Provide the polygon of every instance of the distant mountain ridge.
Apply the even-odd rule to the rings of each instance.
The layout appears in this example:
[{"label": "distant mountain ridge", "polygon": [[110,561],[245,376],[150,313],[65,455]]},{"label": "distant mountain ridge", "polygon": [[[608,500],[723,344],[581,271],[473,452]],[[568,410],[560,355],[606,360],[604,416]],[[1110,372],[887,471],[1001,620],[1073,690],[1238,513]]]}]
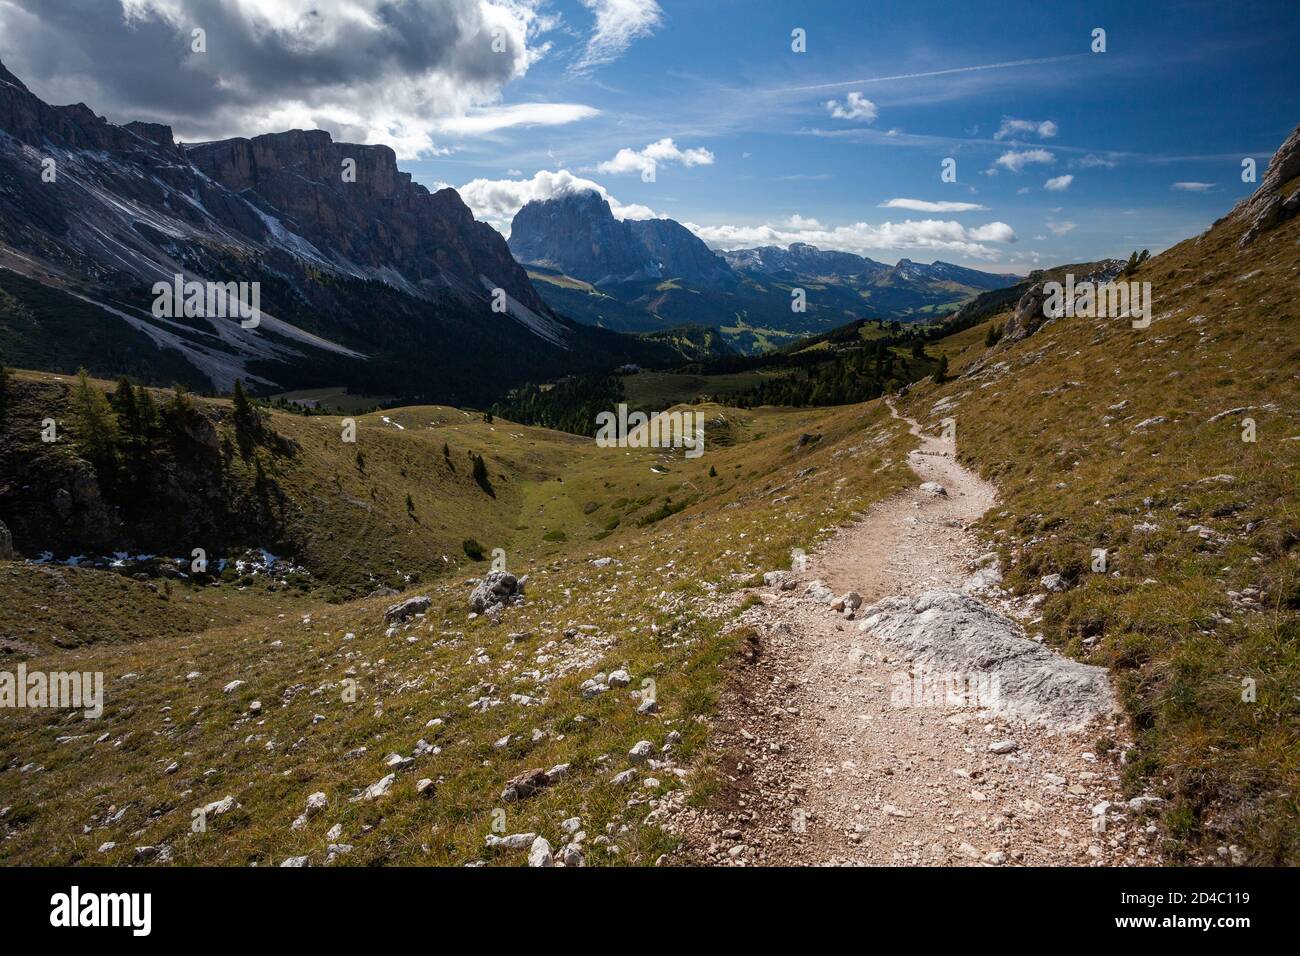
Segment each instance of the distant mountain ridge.
[{"label": "distant mountain ridge", "polygon": [[[992,274],[943,262],[926,265],[902,259],[893,267],[853,253],[821,249],[806,243],[715,252],[690,230],[672,219],[617,220],[608,202],[594,190],[581,190],[527,203],[513,218],[508,248],[527,267],[542,297],[555,309],[578,320],[610,328],[639,332],[690,324],[717,327],[732,346],[746,352],[773,347],[862,318],[911,321],[936,317],[954,310],[982,292],[1021,282],[1021,276]],[[795,289],[804,289],[804,312],[792,308]]]}]

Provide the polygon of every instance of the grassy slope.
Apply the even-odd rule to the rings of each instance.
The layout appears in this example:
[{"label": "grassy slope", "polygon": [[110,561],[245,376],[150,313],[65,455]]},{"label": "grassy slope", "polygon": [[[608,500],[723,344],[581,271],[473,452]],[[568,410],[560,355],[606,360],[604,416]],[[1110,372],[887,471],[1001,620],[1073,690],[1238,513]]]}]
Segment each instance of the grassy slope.
[{"label": "grassy slope", "polygon": [[[1300,662],[1297,612],[1300,608],[1300,342],[1294,298],[1300,220],[1292,220],[1241,252],[1236,246],[1241,227],[1230,221],[1147,262],[1133,278],[1151,282],[1155,306],[1151,328],[1139,331],[1116,319],[1060,319],[1021,344],[997,346],[984,370],[937,388],[929,380],[911,390],[906,408],[936,429],[944,416],[956,417],[959,455],[1000,485],[1002,504],[985,523],[1000,539],[1009,584],[1021,592],[1040,592],[1039,577],[1061,572],[1074,583],[1067,593],[1047,596],[1041,626],[1049,642],[1080,658],[1115,668],[1140,741],[1127,761],[1130,786],[1150,786],[1164,795],[1171,854],[1201,860],[1218,846],[1236,842],[1254,863],[1300,862]],[[984,324],[936,345],[953,356],[954,374],[983,353]],[[1094,548],[1108,548],[1108,575],[1090,571]],[[1241,440],[1246,415],[1257,422],[1257,442]],[[1257,701],[1242,701],[1245,677],[1255,681]],[[1243,405],[1250,410],[1211,419]]]},{"label": "grassy slope", "polygon": [[[465,522],[486,547],[505,539],[510,568],[531,573],[526,605],[507,611],[500,626],[467,618],[464,568],[417,587],[433,599],[433,612],[409,630],[388,638],[381,617],[389,597],[270,613],[256,620],[161,636],[142,642],[62,650],[40,657],[40,667],[105,671],[107,705],[100,721],[56,711],[13,711],[0,726],[0,748],[11,757],[0,774],[0,860],[9,863],[131,862],[135,846],[169,844],[179,863],[268,864],[299,853],[323,863],[328,827],[341,822],[353,863],[521,863],[523,852],[488,854],[482,846],[496,807],[504,807],[508,832],[536,830],[558,845],[560,819],[579,814],[589,835],[608,834],[617,854],[596,846],[587,856],[590,864],[650,864],[671,843],[646,817],[641,790],[611,786],[609,777],[628,766],[626,751],[640,738],[661,745],[670,729],[684,735],[676,759],[685,766],[705,749],[709,717],[739,635],[705,611],[718,596],[788,562],[791,547],[809,547],[823,533],[911,480],[903,458],[913,440],[877,406],[798,411],[709,408],[706,454],[692,461],[647,450],[599,449],[590,440],[471,417],[449,409],[405,409],[387,414],[407,430],[365,419],[359,441],[380,503],[410,487],[422,522],[455,539]],[[428,459],[445,438],[459,452],[478,450],[505,473],[495,500],[461,515],[461,488]],[[303,443],[299,467],[323,479],[337,466],[352,483],[354,467],[320,441],[331,421],[275,414],[273,427]],[[443,748],[398,778],[389,798],[349,804],[348,797],[384,776],[388,752],[409,754],[420,737]],[[500,804],[503,783],[525,769],[572,763],[569,778],[521,804]],[[632,687],[583,701],[577,685],[597,670],[629,669]],[[243,805],[200,834],[191,833],[191,811],[230,793]],[[332,554],[341,559],[340,537],[372,535],[353,515],[323,506],[316,520],[333,523]],[[656,681],[661,714],[638,717],[632,691],[648,677]],[[317,789],[328,794],[331,806],[298,832],[289,825]],[[692,781],[696,799],[707,799],[714,779],[705,761]],[[434,799],[416,797],[413,783],[425,775],[437,781]],[[356,703],[343,703],[340,683],[351,676],[359,683]],[[807,430],[825,437],[796,453],[794,439]],[[504,702],[485,711],[468,706],[484,695]],[[220,689],[234,678],[248,683],[228,696]],[[617,559],[602,569],[588,563],[597,554]],[[664,789],[682,785],[676,777],[660,771]],[[539,699],[529,706],[510,699],[513,692]],[[666,503],[686,510],[657,520]],[[254,698],[265,705],[260,717],[247,710]],[[364,745],[366,755],[346,760],[342,755]]]}]

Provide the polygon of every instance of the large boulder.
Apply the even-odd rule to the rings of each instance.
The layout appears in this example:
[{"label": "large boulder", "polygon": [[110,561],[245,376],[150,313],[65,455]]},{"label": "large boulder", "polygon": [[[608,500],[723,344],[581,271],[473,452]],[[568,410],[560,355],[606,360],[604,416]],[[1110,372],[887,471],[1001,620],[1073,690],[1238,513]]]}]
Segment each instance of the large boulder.
[{"label": "large boulder", "polygon": [[431,597],[421,595],[413,597],[388,607],[384,615],[384,622],[389,625],[403,622],[417,614],[426,613],[431,605]]},{"label": "large boulder", "polygon": [[953,590],[931,590],[914,597],[890,597],[865,610],[859,629],[899,649],[930,672],[956,674],[993,688],[993,711],[1060,729],[1077,729],[1116,710],[1116,701],[1105,669],[1069,659],[1025,637],[1017,624],[970,596]]},{"label": "large boulder", "polygon": [[469,603],[471,610],[477,613],[494,613],[506,605],[522,603],[525,578],[521,579],[506,571],[491,571],[474,588],[470,596]]}]

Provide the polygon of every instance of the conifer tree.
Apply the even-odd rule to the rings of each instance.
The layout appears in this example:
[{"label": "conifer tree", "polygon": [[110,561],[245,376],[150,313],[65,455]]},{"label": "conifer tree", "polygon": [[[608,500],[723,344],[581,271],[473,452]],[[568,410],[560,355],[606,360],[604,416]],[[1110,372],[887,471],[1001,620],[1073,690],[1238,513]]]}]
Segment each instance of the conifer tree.
[{"label": "conifer tree", "polygon": [[111,480],[115,475],[117,464],[118,423],[112,407],[102,391],[90,382],[87,371],[83,368],[77,372],[77,382],[73,387],[70,406],[75,424],[77,444],[102,477]]}]

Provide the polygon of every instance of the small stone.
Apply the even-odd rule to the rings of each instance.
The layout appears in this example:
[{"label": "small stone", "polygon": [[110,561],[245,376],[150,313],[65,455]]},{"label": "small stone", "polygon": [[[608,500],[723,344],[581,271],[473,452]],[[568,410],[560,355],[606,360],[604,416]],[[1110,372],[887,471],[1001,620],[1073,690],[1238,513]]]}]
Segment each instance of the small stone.
[{"label": "small stone", "polygon": [[549,867],[554,866],[554,859],[551,844],[544,838],[538,835],[529,848],[528,865],[532,867]]},{"label": "small stone", "polygon": [[585,866],[585,860],[579,845],[575,843],[571,843],[564,846],[560,852],[560,861],[567,867],[581,867]]},{"label": "small stone", "polygon": [[536,833],[528,832],[526,833],[517,833],[502,837],[490,833],[485,836],[485,845],[490,849],[516,850],[531,846],[538,837]]},{"label": "small stone", "polygon": [[358,797],[353,798],[352,802],[373,800],[382,798],[387,796],[395,779],[395,774],[390,773],[375,783],[366,788]]},{"label": "small stone", "polygon": [[640,763],[645,761],[653,755],[655,749],[653,744],[647,740],[641,740],[633,746],[629,752],[629,758],[635,763]]}]

